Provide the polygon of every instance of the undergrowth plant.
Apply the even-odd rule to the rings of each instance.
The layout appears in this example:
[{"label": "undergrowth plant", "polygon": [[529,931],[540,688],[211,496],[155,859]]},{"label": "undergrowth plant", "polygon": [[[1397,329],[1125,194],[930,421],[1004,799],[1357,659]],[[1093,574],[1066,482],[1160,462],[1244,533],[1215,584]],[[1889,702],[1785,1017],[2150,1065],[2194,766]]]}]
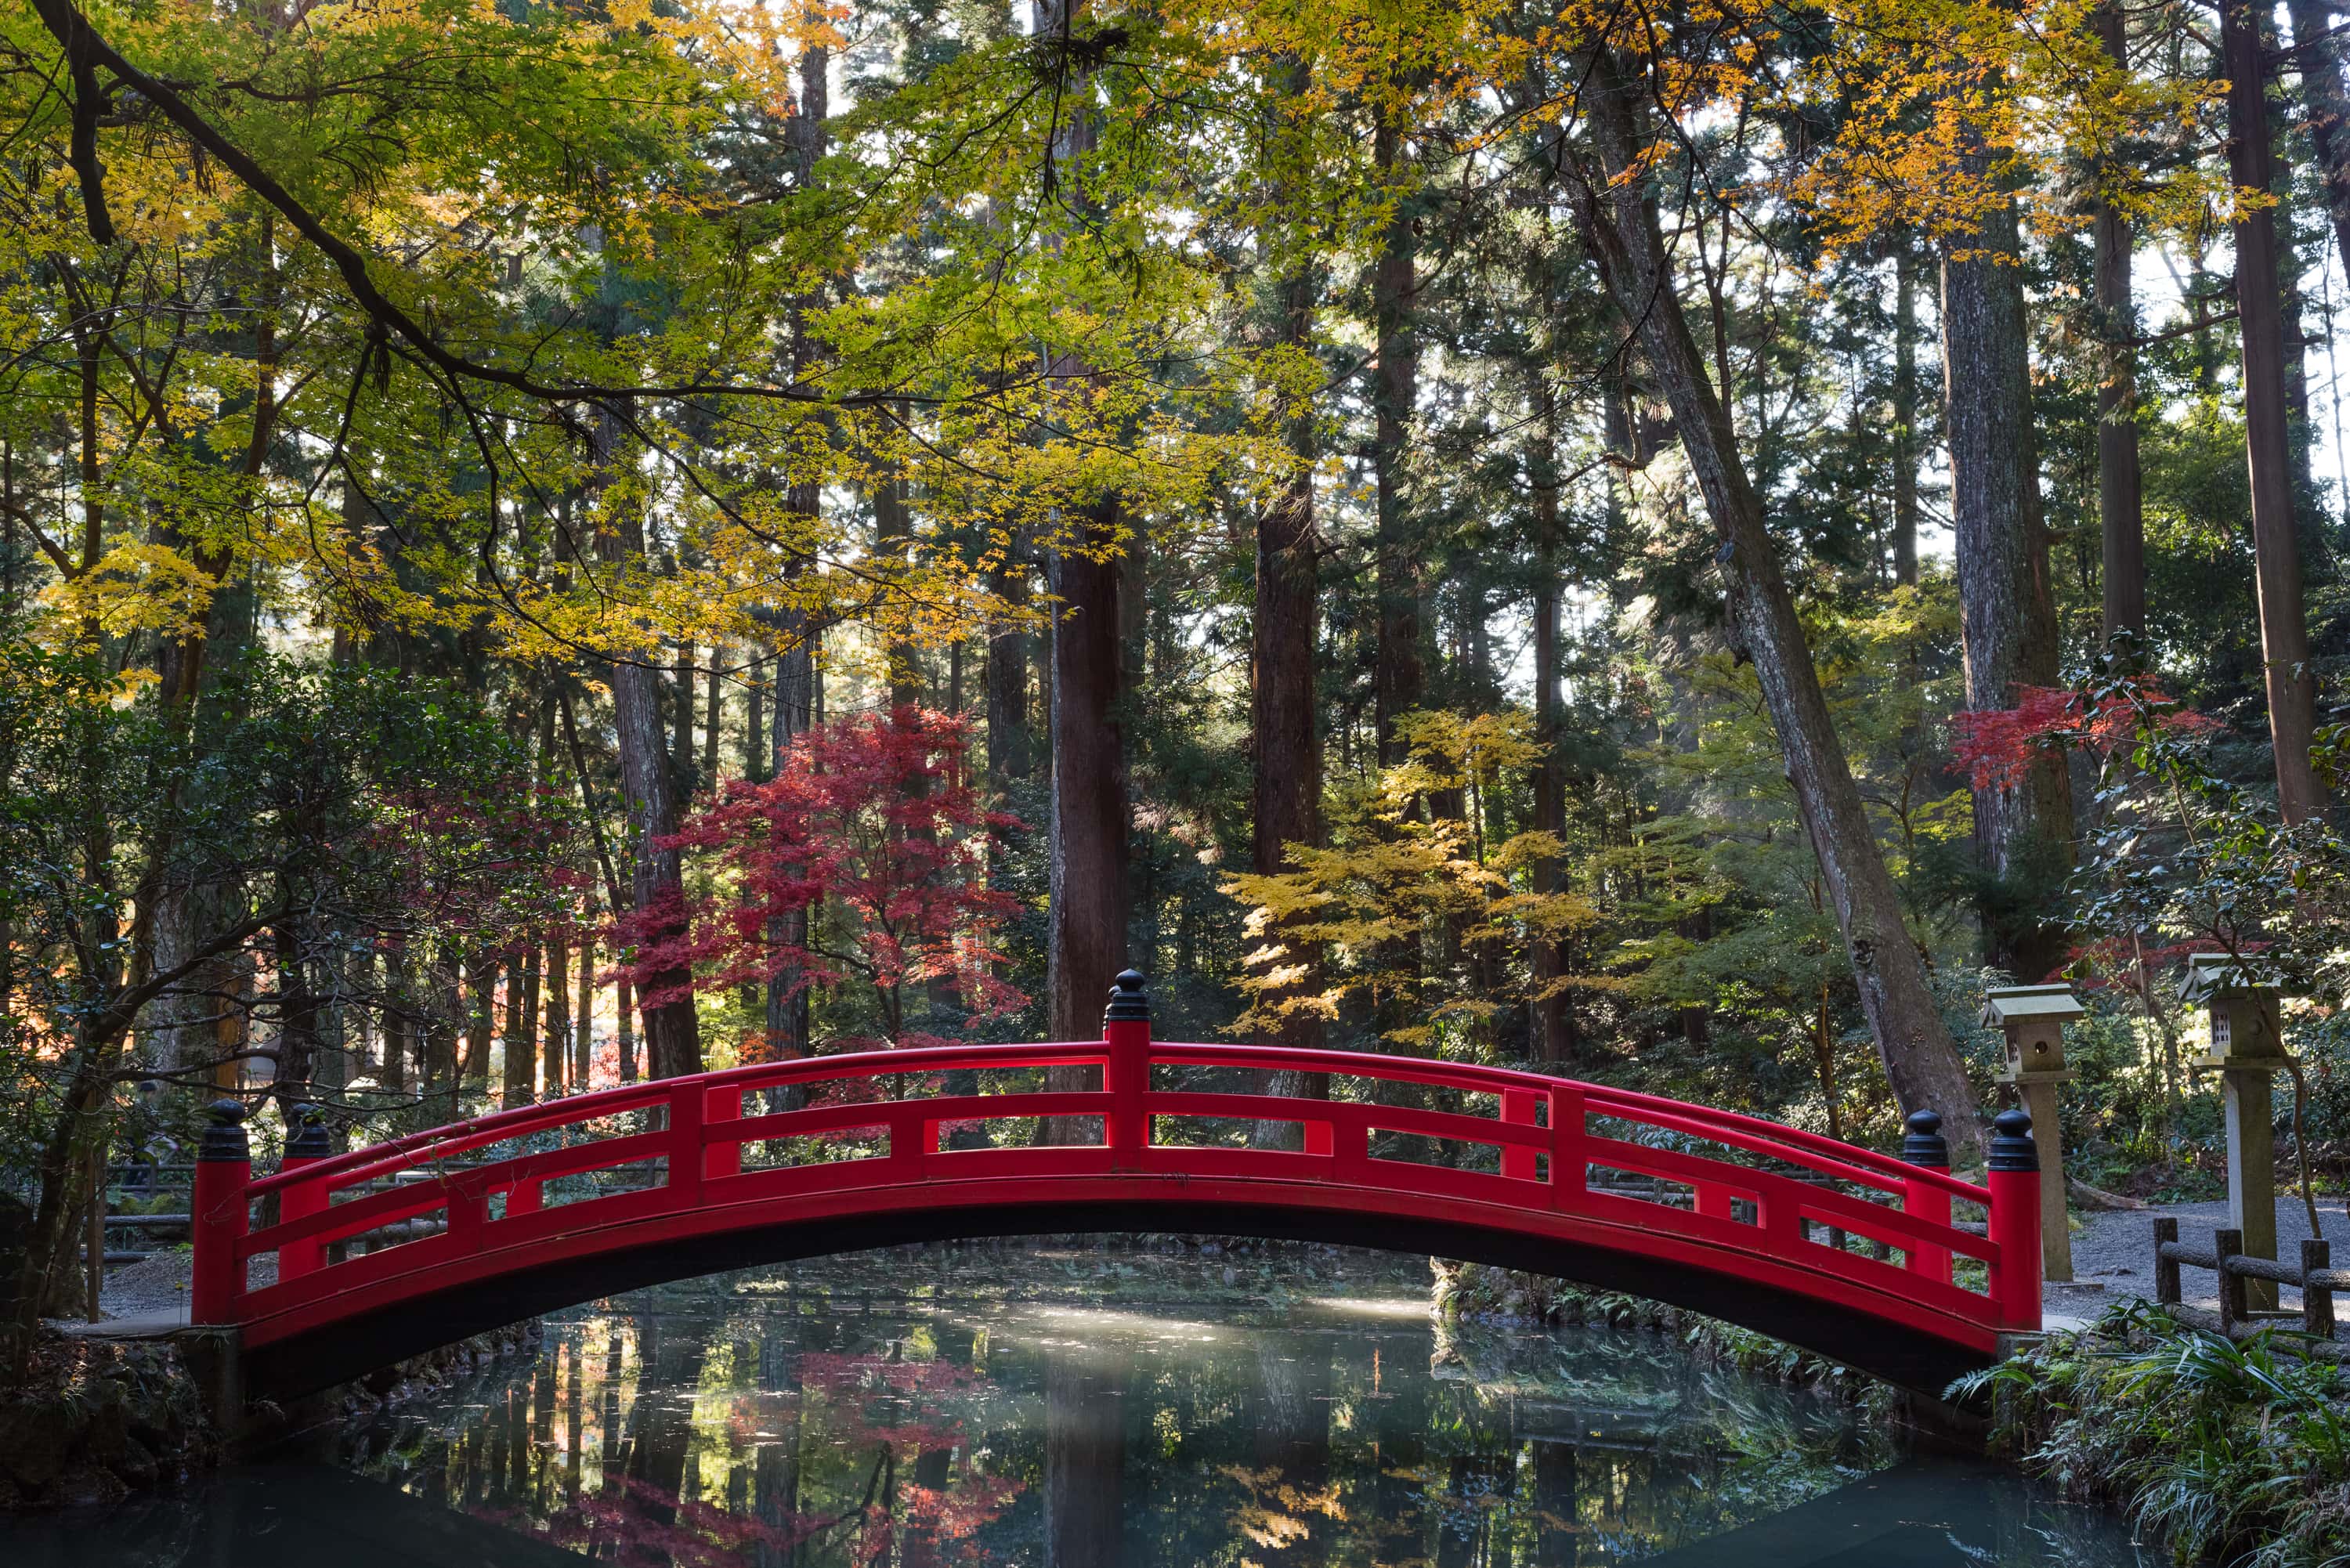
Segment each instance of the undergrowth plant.
[{"label": "undergrowth plant", "polygon": [[2071,1494],[2123,1505],[2140,1526],[2163,1535],[2180,1561],[2222,1563],[2247,1568],[2313,1568],[2350,1563],[2350,1417],[2342,1405],[2350,1379],[2338,1366],[2291,1357],[2280,1330],[2266,1330],[2240,1344],[2187,1326],[2149,1303],[2120,1303],[2085,1331],[2052,1334],[2033,1350],[1952,1384],[1953,1398],[1991,1392],[1998,1413],[1993,1442]]}]

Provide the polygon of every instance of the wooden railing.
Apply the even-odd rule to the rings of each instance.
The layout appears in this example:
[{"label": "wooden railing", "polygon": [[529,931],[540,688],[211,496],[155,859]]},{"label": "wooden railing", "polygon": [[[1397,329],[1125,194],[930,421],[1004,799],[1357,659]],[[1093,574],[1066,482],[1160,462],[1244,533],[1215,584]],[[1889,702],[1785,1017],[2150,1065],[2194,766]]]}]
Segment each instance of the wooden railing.
[{"label": "wooden railing", "polygon": [[[1555,1234],[1555,1216],[1607,1225],[1624,1248],[1697,1245],[1723,1274],[1794,1264],[1817,1295],[1882,1311],[1892,1298],[1991,1332],[2039,1326],[2038,1199],[2028,1157],[1975,1185],[1938,1169],[1736,1113],[1531,1073],[1398,1056],[1152,1041],[1147,1015],[1120,1018],[1115,1004],[1102,1041],[909,1049],[776,1063],[635,1085],[515,1109],[335,1156],[295,1153],[273,1175],[253,1179],[235,1105],[224,1105],[198,1166],[192,1315],[196,1323],[241,1324],[340,1297],[356,1311],[420,1272],[577,1232],[737,1207],[765,1216],[853,1189],[916,1209],[942,1187],[980,1183],[1013,1200],[1058,1201],[1097,1181],[1128,1198],[1215,1184],[1234,1201],[1295,1202],[1301,1189],[1336,1189],[1491,1228],[1521,1215],[1527,1229]],[[943,1094],[943,1075],[1076,1067],[1097,1073],[1098,1088]],[[1051,1121],[1061,1141],[1004,1145],[956,1131],[1013,1119]],[[1329,1099],[1239,1091],[1275,1072],[1328,1075]],[[1291,1149],[1252,1147],[1244,1129],[1270,1122],[1293,1127]],[[393,1225],[417,1239],[361,1254],[349,1243]],[[2002,1119],[2011,1166],[2032,1147],[2018,1112]],[[1650,1199],[1609,1189],[1613,1172],[1654,1183]],[[248,1266],[273,1254],[276,1279],[254,1282]],[[1980,1229],[1954,1217],[1955,1205],[1987,1210]],[[275,1221],[255,1225],[255,1205],[275,1195]],[[1198,1087],[1186,1080],[1222,1070],[1224,1086]]]},{"label": "wooden railing", "polygon": [[[2218,1228],[2210,1249],[2193,1248],[2178,1241],[2179,1222],[2174,1216],[2154,1220],[2156,1301],[2173,1307],[2183,1305],[2181,1267],[2189,1266],[2213,1271],[2217,1274],[2218,1328],[2229,1337],[2262,1322],[2299,1320],[2300,1331],[2316,1339],[2331,1342],[2335,1333],[2334,1293],[2350,1289],[2350,1271],[2330,1267],[2330,1242],[2318,1237],[2302,1240],[2298,1265],[2244,1254],[2241,1230]],[[2256,1279],[2300,1290],[2303,1300],[2297,1311],[2255,1312],[2248,1303],[2246,1283]]]}]

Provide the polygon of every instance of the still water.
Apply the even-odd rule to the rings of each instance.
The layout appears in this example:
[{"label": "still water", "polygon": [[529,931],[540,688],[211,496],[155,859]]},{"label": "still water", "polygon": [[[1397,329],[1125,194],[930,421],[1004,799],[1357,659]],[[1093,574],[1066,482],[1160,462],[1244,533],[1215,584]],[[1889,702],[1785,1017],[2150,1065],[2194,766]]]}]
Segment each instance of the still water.
[{"label": "still water", "polygon": [[1519,1568],[1647,1563],[1671,1568],[1980,1564],[2154,1568],[2123,1524],[1982,1467],[1905,1454],[1881,1423],[1769,1381],[1694,1361],[1669,1338],[1602,1329],[1450,1328],[1430,1322],[1424,1263],[1336,1251],[1218,1254],[985,1246],[879,1251],[621,1297],[549,1323],[539,1349],[278,1460],[240,1469],[183,1494],[0,1530],[0,1562],[66,1568],[547,1567],[588,1559],[644,1568],[928,1568],[931,1565]]}]

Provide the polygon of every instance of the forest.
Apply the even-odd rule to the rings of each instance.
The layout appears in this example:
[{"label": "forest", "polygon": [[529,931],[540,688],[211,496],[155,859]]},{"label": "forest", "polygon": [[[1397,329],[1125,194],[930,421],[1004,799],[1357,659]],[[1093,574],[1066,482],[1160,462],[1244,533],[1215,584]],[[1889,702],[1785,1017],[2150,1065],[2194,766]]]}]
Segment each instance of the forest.
[{"label": "forest", "polygon": [[2064,979],[2087,1001],[2063,1130],[2085,1179],[2136,1193],[2210,1191],[2220,1116],[2175,981],[2190,952],[2256,953],[2294,988],[2293,1133],[2323,1174],[2350,1156],[2350,857],[2333,815],[2350,732],[2333,704],[2350,636],[2335,291],[2350,283],[2350,133],[2335,8],[2038,0],[16,0],[0,24],[0,1184],[26,1210],[11,1326],[80,1299],[77,1227],[109,1166],[191,1147],[208,1099],[244,1097],[265,1154],[309,1105],[352,1143],[549,1096],[740,1063],[955,1039],[1089,1039],[1118,971],[1147,974],[1161,1038],[1262,1040],[1518,1065],[1698,1099],[1885,1147],[1909,1109],[1941,1111],[1965,1163],[1994,1096],[1985,985]]}]

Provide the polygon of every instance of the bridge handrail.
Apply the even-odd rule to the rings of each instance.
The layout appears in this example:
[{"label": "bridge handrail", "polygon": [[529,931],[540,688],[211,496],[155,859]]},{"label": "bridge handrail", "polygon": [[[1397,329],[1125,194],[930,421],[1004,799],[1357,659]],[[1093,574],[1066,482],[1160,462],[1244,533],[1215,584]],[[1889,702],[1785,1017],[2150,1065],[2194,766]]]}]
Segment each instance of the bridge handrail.
[{"label": "bridge handrail", "polygon": [[[1570,1213],[1719,1249],[1731,1276],[1769,1261],[1877,1292],[1978,1326],[2028,1327],[2038,1323],[2038,1218],[2030,1141],[2003,1117],[1987,1186],[1748,1115],[1529,1071],[1402,1056],[1150,1039],[1147,1014],[1114,1010],[1102,1040],[1007,1044],[954,1044],[798,1059],[630,1085],[500,1112],[332,1157],[287,1158],[278,1172],[255,1180],[233,1106],[197,1162],[194,1320],[237,1322],[248,1258],[275,1251],[280,1267],[268,1311],[348,1288],[364,1296],[388,1282],[565,1224],[546,1204],[546,1184],[571,1176],[602,1176],[586,1226],[745,1200],[748,1193],[816,1190],[791,1173],[832,1170],[817,1185],[885,1186],[1010,1178],[1167,1177],[1327,1185],[1468,1204],[1463,1219],[1500,1207]],[[1098,1067],[1098,1089],[898,1094],[764,1112],[744,1104],[751,1092],[835,1080],[905,1080],[940,1074],[1070,1065]],[[1153,1085],[1159,1066],[1287,1071],[1494,1096],[1492,1111]],[[941,1137],[956,1122],[1045,1116],[1098,1120],[1100,1139],[1045,1147],[954,1149]],[[744,1168],[746,1145],[872,1128],[887,1132],[887,1158]],[[1171,1118],[1302,1123],[1302,1153],[1158,1138],[1153,1122]],[[1492,1147],[1499,1169],[1431,1166],[1371,1146],[1380,1132]],[[329,1264],[325,1249],[437,1209],[447,1216],[432,1241]],[[1687,1190],[1686,1205],[1646,1217],[1586,1174],[1591,1167],[1648,1176]],[[664,1121],[455,1165],[475,1150],[658,1107]],[[1594,1117],[1761,1158],[1756,1165],[1592,1127]],[[1988,1291],[1954,1284],[1953,1255],[1989,1264]],[[639,1189],[608,1180],[621,1167],[660,1161],[666,1175]],[[1990,1222],[1980,1239],[1952,1223],[1954,1201],[1982,1205]],[[252,1200],[278,1195],[276,1219],[253,1228]],[[428,1179],[387,1189],[343,1193],[421,1168]],[[1877,1246],[1876,1259],[1847,1251],[1847,1236]],[[501,1222],[536,1216],[512,1233]]]},{"label": "bridge handrail", "polygon": [[[1988,1205],[1989,1189],[1935,1170],[1763,1118],[1584,1081],[1481,1064],[1334,1051],[1152,1040],[1143,1046],[1150,1064],[1222,1066],[1310,1072],[1485,1093],[1580,1093],[1586,1114],[1616,1115],[1784,1159],[1841,1179],[1895,1192],[1919,1182],[1960,1200]],[[652,1080],[506,1110],[399,1137],[254,1180],[249,1190],[257,1197],[301,1180],[344,1188],[529,1134],[670,1104],[696,1083],[707,1090],[770,1088],[833,1078],[897,1076],[955,1069],[976,1070],[1102,1064],[1112,1047],[1098,1041],[957,1044],[844,1054],[747,1065],[681,1079]],[[1315,1103],[1266,1096],[1267,1105]]]}]

